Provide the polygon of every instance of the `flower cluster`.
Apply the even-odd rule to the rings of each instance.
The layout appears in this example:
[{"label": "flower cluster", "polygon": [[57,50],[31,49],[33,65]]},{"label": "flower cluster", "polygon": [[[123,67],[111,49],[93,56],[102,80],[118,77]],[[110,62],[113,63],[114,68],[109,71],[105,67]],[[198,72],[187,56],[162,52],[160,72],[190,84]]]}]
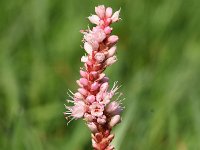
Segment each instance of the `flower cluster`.
[{"label": "flower cluster", "polygon": [[[113,13],[110,7],[106,8],[102,5],[95,7],[96,15],[92,15],[88,18],[90,22],[97,25],[91,29],[89,28],[86,30],[81,30],[84,36],[83,40],[84,46],[84,50],[86,51],[86,55],[82,56],[81,60],[84,64],[84,68],[81,68],[80,71],[81,78],[77,82],[79,87],[76,93],[70,91],[69,95],[71,99],[66,101],[74,103],[74,106],[65,106],[67,111],[63,113],[67,115],[67,119],[71,118],[69,122],[74,119],[84,118],[85,121],[92,133],[92,142],[94,150],[112,150],[115,148],[109,144],[115,136],[110,133],[112,128],[121,121],[120,114],[122,110],[120,97],[122,94],[117,92],[120,86],[117,86],[117,82],[115,82],[113,87],[109,91],[109,79],[103,72],[107,67],[111,65],[117,61],[117,57],[115,56],[116,50],[116,44],[118,41],[118,36],[114,35],[111,35],[112,31],[111,24],[120,20],[119,16],[120,10]],[[119,97],[114,97],[117,93]]]}]

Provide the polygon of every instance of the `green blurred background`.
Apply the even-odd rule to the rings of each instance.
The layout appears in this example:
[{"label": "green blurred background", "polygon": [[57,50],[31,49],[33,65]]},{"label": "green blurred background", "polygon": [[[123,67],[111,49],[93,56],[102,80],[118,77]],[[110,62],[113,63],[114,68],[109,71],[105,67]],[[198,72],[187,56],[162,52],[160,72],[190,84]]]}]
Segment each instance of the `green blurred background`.
[{"label": "green blurred background", "polygon": [[0,150],[91,150],[90,133],[82,120],[71,122],[68,127],[63,115],[67,89],[75,91],[77,87],[75,80],[79,78],[80,57],[85,53],[80,47],[82,36],[79,32],[80,29],[86,29],[90,22],[85,18],[94,12],[94,7],[101,3],[118,10],[121,6],[121,15],[122,21],[114,25],[114,34],[119,35],[120,39],[118,45],[118,57],[119,61],[106,71],[112,85],[116,80],[123,85],[121,90],[126,98],[124,102],[123,122],[114,129],[116,137],[113,142],[117,150],[200,150],[200,0],[194,0],[81,0],[0,0],[0,7]]}]

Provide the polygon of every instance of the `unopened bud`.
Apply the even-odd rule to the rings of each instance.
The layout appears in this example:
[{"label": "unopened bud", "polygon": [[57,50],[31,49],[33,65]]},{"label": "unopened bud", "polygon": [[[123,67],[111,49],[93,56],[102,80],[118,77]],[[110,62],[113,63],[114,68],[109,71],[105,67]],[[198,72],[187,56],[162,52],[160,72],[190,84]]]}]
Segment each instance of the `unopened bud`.
[{"label": "unopened bud", "polygon": [[120,115],[116,115],[112,117],[109,123],[109,125],[111,128],[115,126],[117,124],[121,122],[121,118]]},{"label": "unopened bud", "polygon": [[112,27],[111,29],[108,25],[105,29],[104,27],[104,31],[106,34],[110,34],[112,31]]},{"label": "unopened bud", "polygon": [[81,62],[87,63],[86,62],[88,61],[88,57],[86,56],[82,56],[81,58]]},{"label": "unopened bud", "polygon": [[80,88],[78,89],[79,93],[80,93],[85,96],[88,94],[88,91],[83,88]]},{"label": "unopened bud", "polygon": [[99,25],[100,21],[100,18],[96,15],[91,15],[93,16],[89,16],[88,18],[90,22],[94,24]]},{"label": "unopened bud", "polygon": [[114,45],[115,44],[116,44],[119,39],[118,36],[114,35],[111,35],[108,39],[108,41],[109,43]]},{"label": "unopened bud", "polygon": [[104,64],[106,67],[111,65],[117,61],[117,57],[115,56],[108,58],[105,62]]},{"label": "unopened bud", "polygon": [[112,20],[112,22],[117,22],[119,20],[119,16],[120,10],[117,11],[113,14],[111,18]]},{"label": "unopened bud", "polygon": [[100,93],[97,93],[96,98],[97,101],[101,101],[102,100],[102,96],[103,96],[102,92],[98,92]]},{"label": "unopened bud", "polygon": [[82,70],[80,70],[80,74],[83,78],[87,78],[88,77],[88,73]]},{"label": "unopened bud", "polygon": [[108,77],[104,77],[101,79],[101,82],[105,83],[103,82],[108,82],[109,80],[109,78]]},{"label": "unopened bud", "polygon": [[92,103],[95,101],[95,96],[94,95],[90,95],[86,98],[87,102]]},{"label": "unopened bud", "polygon": [[99,88],[99,84],[96,82],[94,82],[91,86],[91,91],[95,91],[96,90]]},{"label": "unopened bud", "polygon": [[100,88],[100,91],[103,92],[107,91],[108,87],[109,87],[108,82],[106,82],[102,84]]},{"label": "unopened bud", "polygon": [[78,92],[77,91],[74,95],[75,98],[79,99],[83,99],[84,98],[83,95]]},{"label": "unopened bud", "polygon": [[99,132],[98,131],[97,126],[94,124],[96,123],[90,122],[88,123],[87,124],[87,125],[91,131],[93,133]]},{"label": "unopened bud", "polygon": [[112,16],[112,8],[110,7],[109,6],[106,10],[106,17],[109,18]]},{"label": "unopened bud", "polygon": [[115,53],[117,48],[118,47],[114,46],[112,47],[108,50],[107,57],[108,58],[114,56]]},{"label": "unopened bud", "polygon": [[92,50],[93,52],[92,46],[87,42],[84,43],[84,48],[87,53],[91,55],[92,55]]},{"label": "unopened bud", "polygon": [[80,82],[80,80],[78,80],[75,82],[79,85],[77,86],[83,87],[83,86]]},{"label": "unopened bud", "polygon": [[88,84],[88,80],[84,78],[80,78],[79,82],[80,80],[80,82],[83,86],[87,86]]},{"label": "unopened bud", "polygon": [[100,6],[95,7],[95,11],[97,15],[101,18],[104,18],[105,14],[105,10],[106,12],[105,7],[104,5],[100,5]]}]

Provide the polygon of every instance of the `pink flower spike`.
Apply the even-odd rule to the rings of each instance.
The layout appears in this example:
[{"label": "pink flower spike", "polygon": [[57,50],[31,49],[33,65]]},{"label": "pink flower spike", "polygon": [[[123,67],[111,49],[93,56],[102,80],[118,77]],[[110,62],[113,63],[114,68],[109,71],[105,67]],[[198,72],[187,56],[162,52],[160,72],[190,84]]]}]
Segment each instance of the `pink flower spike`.
[{"label": "pink flower spike", "polygon": [[87,86],[88,84],[88,80],[84,78],[80,78],[79,82],[80,80],[80,82],[83,86]]},{"label": "pink flower spike", "polygon": [[106,9],[106,17],[109,18],[112,16],[112,9],[113,8],[109,7],[107,8]]},{"label": "pink flower spike", "polygon": [[88,18],[91,23],[98,25],[100,24],[100,18],[96,15],[91,15],[93,16],[89,16]]},{"label": "pink flower spike", "polygon": [[112,23],[119,21],[119,16],[120,10],[119,10],[115,12],[111,18],[112,19]]},{"label": "pink flower spike", "polygon": [[98,117],[102,116],[103,115],[104,107],[104,106],[99,104],[98,102],[93,102],[95,103],[91,103],[93,104],[89,106],[91,107],[89,107],[92,115]]},{"label": "pink flower spike", "polygon": [[119,39],[117,35],[111,35],[113,28],[109,25],[120,20],[119,16],[120,10],[116,11],[113,15],[113,9],[110,7],[106,7],[103,5],[98,5],[95,9],[96,14],[88,17],[89,21],[95,25],[84,30],[79,30],[83,35],[83,40],[82,38],[84,52],[85,54],[81,58],[81,62],[83,62],[83,67],[80,67],[80,79],[76,81],[78,85],[77,91],[75,93],[69,90],[68,95],[70,97],[66,102],[74,104],[71,106],[64,106],[68,110],[63,113],[67,115],[66,119],[70,119],[67,124],[71,121],[75,119],[83,118],[91,132],[92,142],[93,149],[98,150],[114,150],[115,148],[110,144],[113,139],[115,135],[111,133],[113,127],[121,121],[120,113],[124,108],[120,106],[123,99],[120,98],[122,94],[121,92],[116,99],[114,96],[119,93],[116,91],[121,87],[117,86],[117,82],[114,82],[113,88],[109,89],[109,79],[106,75],[104,71],[111,65],[117,61],[117,57],[115,55],[117,49],[116,45]]},{"label": "pink flower spike", "polygon": [[105,14],[105,10],[106,12],[105,7],[104,5],[100,5],[100,6],[95,7],[95,11],[96,13],[101,19],[104,18]]}]

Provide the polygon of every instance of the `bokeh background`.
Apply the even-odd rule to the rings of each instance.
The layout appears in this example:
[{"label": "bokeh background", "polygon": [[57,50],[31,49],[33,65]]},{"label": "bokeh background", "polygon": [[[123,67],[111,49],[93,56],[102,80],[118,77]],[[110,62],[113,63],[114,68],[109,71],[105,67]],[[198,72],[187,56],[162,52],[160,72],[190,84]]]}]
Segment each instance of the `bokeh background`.
[{"label": "bokeh background", "polygon": [[124,102],[123,122],[114,129],[116,137],[113,142],[117,150],[200,150],[200,27],[200,0],[100,0],[5,0],[0,0],[0,7],[0,150],[91,150],[90,132],[82,120],[71,122],[67,127],[63,114],[65,101],[68,89],[75,91],[77,86],[75,81],[79,78],[80,57],[85,53],[80,47],[82,36],[78,30],[86,29],[90,22],[85,18],[94,12],[94,7],[100,4],[113,7],[114,11],[120,8],[122,21],[113,25],[115,34],[119,35],[118,54],[119,61],[106,71],[112,85],[114,81],[118,81],[122,86],[121,90],[126,98]]}]

